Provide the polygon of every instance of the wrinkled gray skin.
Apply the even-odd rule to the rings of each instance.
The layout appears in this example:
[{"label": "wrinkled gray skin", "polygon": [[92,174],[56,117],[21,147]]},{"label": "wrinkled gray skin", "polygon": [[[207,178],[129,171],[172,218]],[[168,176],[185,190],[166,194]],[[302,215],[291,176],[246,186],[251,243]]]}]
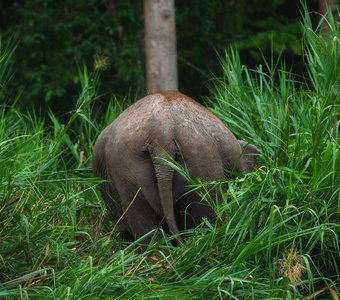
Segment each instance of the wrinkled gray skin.
[{"label": "wrinkled gray skin", "polygon": [[225,169],[235,172],[244,173],[254,169],[256,158],[253,154],[259,152],[255,147],[238,140],[234,136],[217,117],[204,107],[181,93],[172,91],[149,95],[140,100],[119,115],[116,120],[103,131],[96,142],[93,155],[93,170],[95,175],[110,182],[101,184],[101,193],[111,211],[121,233],[125,238],[136,239],[161,225],[174,234],[181,230],[196,227],[205,217],[211,222],[215,220],[213,210],[204,203],[199,203],[199,197],[193,193],[184,194],[187,190],[186,183],[183,177],[166,164],[164,160],[173,159],[187,170],[191,178],[199,178],[203,181],[222,180],[226,178]]}]

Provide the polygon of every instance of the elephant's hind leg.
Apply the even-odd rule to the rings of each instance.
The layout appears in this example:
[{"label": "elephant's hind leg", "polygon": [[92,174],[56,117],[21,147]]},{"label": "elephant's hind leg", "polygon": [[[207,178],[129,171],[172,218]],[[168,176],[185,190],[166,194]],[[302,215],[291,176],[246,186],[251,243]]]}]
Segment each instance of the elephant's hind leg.
[{"label": "elephant's hind leg", "polygon": [[[141,237],[147,233],[156,229],[161,225],[161,219],[155,212],[146,200],[141,190],[133,185],[125,182],[124,187],[120,188],[119,192],[121,199],[124,217],[129,225],[131,235],[135,240]],[[146,241],[150,242],[153,236],[149,236]]]}]

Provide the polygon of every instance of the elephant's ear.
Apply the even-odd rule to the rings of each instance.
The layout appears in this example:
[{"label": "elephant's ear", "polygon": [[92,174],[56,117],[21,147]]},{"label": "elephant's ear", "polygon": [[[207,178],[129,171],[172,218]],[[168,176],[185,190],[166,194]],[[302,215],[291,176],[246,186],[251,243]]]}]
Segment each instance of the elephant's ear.
[{"label": "elephant's ear", "polygon": [[242,149],[242,173],[246,173],[251,171],[255,168],[257,159],[257,155],[260,154],[260,150],[258,148],[251,144],[246,143],[245,141],[239,140],[240,145]]}]

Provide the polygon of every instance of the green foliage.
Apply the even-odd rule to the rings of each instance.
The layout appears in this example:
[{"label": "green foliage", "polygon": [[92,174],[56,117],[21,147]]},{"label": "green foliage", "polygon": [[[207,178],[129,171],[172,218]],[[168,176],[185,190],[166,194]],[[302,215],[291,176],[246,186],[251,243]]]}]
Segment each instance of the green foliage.
[{"label": "green foliage", "polygon": [[[238,47],[242,63],[252,67],[262,63],[263,58],[272,55],[276,57],[283,56],[289,67],[300,73],[305,72],[304,65],[300,62],[301,48],[301,30],[299,6],[299,1],[289,1],[279,0],[275,1],[255,0],[244,0],[236,1],[225,0],[221,1],[176,1],[176,7],[180,87],[190,94],[201,96],[206,93],[202,87],[202,83],[210,79],[210,73],[216,74],[220,67],[216,57],[216,52],[220,54],[230,47]],[[311,10],[318,10],[315,6],[316,1],[308,1]],[[192,87],[191,82],[196,82]]]},{"label": "green foliage", "polygon": [[[46,102],[57,114],[64,113],[74,108],[79,89],[79,77],[76,65],[86,64],[92,72],[102,70],[99,92],[105,95],[110,91],[123,96],[129,88],[139,95],[145,94],[144,76],[143,1],[122,0],[56,1],[46,0],[14,1],[6,0],[0,2],[0,31],[7,36],[12,36],[18,43],[18,48],[12,61],[16,73],[10,89],[22,92],[21,104],[46,108]],[[215,52],[223,53],[226,48],[237,45],[242,53],[242,61],[248,65],[256,65],[262,60],[262,54],[266,56],[272,52],[276,55],[283,53],[288,63],[300,72],[305,68],[299,63],[301,47],[298,2],[280,0],[268,2],[263,0],[233,1],[226,0],[220,1],[202,0],[204,1],[176,1],[176,12],[180,89],[196,98],[208,94],[204,83],[219,66]],[[316,0],[308,1],[312,8]],[[108,96],[102,100],[108,102]]]},{"label": "green foliage", "polygon": [[15,46],[12,40],[9,40],[9,42],[3,42],[1,35],[0,36],[0,100],[6,99],[5,98],[6,94],[5,93],[7,89],[7,84],[9,80],[10,82],[10,62],[16,47]]},{"label": "green foliage", "polygon": [[[215,80],[211,108],[238,137],[256,145],[261,151],[257,170],[246,175],[224,182],[200,182],[196,179],[191,181],[192,188],[215,207],[219,224],[205,224],[187,233],[188,237],[181,246],[175,247],[170,243],[173,238],[163,233],[164,238],[145,247],[141,247],[142,240],[132,243],[121,241],[97,191],[98,180],[91,175],[89,158],[97,134],[123,109],[126,101],[113,98],[106,114],[99,117],[95,104],[99,99],[97,87],[100,79],[97,73],[89,74],[86,68],[78,70],[81,92],[75,109],[64,123],[50,111],[48,125],[37,114],[19,111],[16,103],[0,107],[0,299],[80,299],[84,298],[109,299],[299,299],[319,294],[326,299],[339,292],[339,201],[340,197],[339,150],[339,103],[337,99],[339,56],[339,31],[330,13],[327,18],[332,29],[327,36],[312,29],[309,17],[306,12],[304,23],[305,60],[308,64],[309,76],[304,82],[297,81],[292,73],[287,71],[284,65],[269,63],[252,71],[241,64],[238,52],[231,49],[221,61],[225,77]],[[4,71],[11,49],[0,53],[0,74]],[[221,194],[224,202],[218,206],[210,190]],[[221,187],[227,183],[229,188],[226,192]]]},{"label": "green foliage", "polygon": [[136,90],[144,88],[143,68],[144,60],[142,32],[142,2],[126,1],[115,1],[101,0],[79,1],[69,0],[61,2],[57,1],[36,0],[32,1],[19,1],[0,4],[1,17],[5,23],[3,32],[11,36],[20,43],[15,55],[14,65],[16,73],[16,79],[14,89],[25,92],[22,100],[40,106],[49,101],[55,111],[64,113],[74,106],[74,101],[70,101],[78,93],[79,79],[76,65],[84,62],[95,71],[103,71],[101,83],[101,94],[114,90],[116,94],[125,94],[129,87]]}]

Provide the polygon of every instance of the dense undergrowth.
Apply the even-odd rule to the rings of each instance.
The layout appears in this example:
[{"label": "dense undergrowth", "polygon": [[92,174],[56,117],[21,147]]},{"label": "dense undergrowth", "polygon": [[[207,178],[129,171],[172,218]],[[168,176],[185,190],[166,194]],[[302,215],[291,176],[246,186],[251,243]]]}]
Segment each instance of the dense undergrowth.
[{"label": "dense undergrowth", "polygon": [[[250,70],[241,65],[237,51],[229,51],[222,60],[224,77],[215,80],[211,99],[211,108],[237,136],[257,146],[261,151],[257,170],[227,183],[230,189],[223,193],[223,204],[216,207],[219,225],[207,224],[194,230],[182,246],[174,247],[169,236],[146,247],[121,240],[97,190],[98,180],[92,177],[90,166],[92,148],[98,134],[123,108],[118,100],[113,99],[106,113],[100,117],[95,115],[94,104],[97,100],[95,88],[99,76],[88,76],[85,68],[81,73],[82,91],[75,111],[70,114],[68,123],[63,124],[49,111],[47,122],[34,113],[23,113],[16,108],[17,98],[0,107],[0,299],[86,299],[90,298],[137,299],[283,299],[309,298],[336,299],[339,288],[339,268],[340,254],[339,243],[340,182],[339,115],[339,31],[332,15],[328,15],[329,32],[323,35],[312,27],[307,13],[304,17],[304,58],[309,70],[309,78],[296,77],[284,68],[284,64],[272,62],[255,70]],[[7,75],[6,69],[12,51],[2,46],[0,57],[0,94],[4,92]],[[224,182],[201,183],[194,179],[192,188],[207,198],[206,189],[215,188],[219,191]]]}]

